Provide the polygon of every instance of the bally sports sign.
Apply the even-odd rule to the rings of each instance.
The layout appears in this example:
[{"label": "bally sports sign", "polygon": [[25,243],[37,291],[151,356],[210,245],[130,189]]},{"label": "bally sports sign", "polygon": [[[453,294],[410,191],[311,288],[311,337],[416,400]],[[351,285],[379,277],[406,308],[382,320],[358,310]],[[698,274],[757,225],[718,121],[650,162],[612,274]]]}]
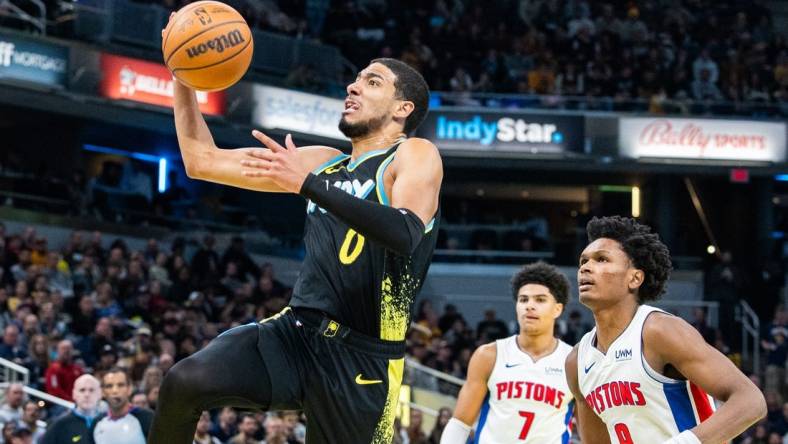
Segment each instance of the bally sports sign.
[{"label": "bally sports sign", "polygon": [[622,156],[637,158],[677,158],[780,162],[785,159],[786,143],[786,128],[784,123],[734,120],[667,118],[620,118],[619,123],[619,144]]},{"label": "bally sports sign", "polygon": [[[101,61],[102,79],[100,85],[101,94],[107,98],[129,100],[168,107],[172,107],[173,103],[174,85],[172,75],[164,65],[141,60],[101,53]],[[196,96],[201,111],[206,114],[219,115],[224,113],[225,98],[223,92],[207,92],[197,91]]]}]

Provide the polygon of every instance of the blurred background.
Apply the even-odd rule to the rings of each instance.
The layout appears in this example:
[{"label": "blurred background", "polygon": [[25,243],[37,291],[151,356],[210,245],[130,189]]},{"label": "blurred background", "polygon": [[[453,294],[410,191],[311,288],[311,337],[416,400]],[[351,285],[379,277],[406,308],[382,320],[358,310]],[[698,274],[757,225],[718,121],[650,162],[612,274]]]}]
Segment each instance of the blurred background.
[{"label": "blurred background", "polygon": [[[685,318],[764,389],[770,416],[739,438],[746,443],[788,443],[786,264],[788,253],[788,172],[785,123],[788,112],[788,1],[632,0],[231,0],[253,28],[256,52],[245,79],[226,91],[197,95],[219,147],[257,146],[249,131],[258,127],[278,138],[293,132],[296,144],[323,144],[349,150],[349,143],[337,129],[347,82],[374,57],[396,57],[421,70],[432,90],[430,114],[416,135],[431,139],[442,151],[445,174],[441,203],[443,218],[434,262],[413,312],[406,380],[401,394],[395,443],[437,443],[476,346],[516,332],[509,280],[519,266],[541,259],[560,266],[575,287],[576,260],[586,242],[585,225],[592,216],[621,214],[651,225],[671,249],[675,268],[661,307]],[[172,78],[161,62],[160,33],[170,13],[190,2],[170,0],[0,0],[0,326],[4,332],[0,353],[0,388],[24,386],[25,396],[39,401],[35,414],[22,415],[20,400],[4,398],[0,422],[41,431],[55,414],[70,406],[70,395],[45,384],[46,369],[59,359],[57,342],[68,338],[81,371],[99,374],[114,362],[131,369],[139,404],[154,408],[161,378],[173,363],[191,354],[227,328],[271,315],[286,305],[303,256],[304,201],[298,197],[255,193],[187,179],[179,155],[172,119]],[[249,436],[271,443],[304,441],[301,412],[256,413],[243,426]],[[594,324],[589,311],[577,303],[575,290],[556,333],[572,345]],[[210,433],[223,443],[237,434],[241,416],[228,410],[211,414]]]}]

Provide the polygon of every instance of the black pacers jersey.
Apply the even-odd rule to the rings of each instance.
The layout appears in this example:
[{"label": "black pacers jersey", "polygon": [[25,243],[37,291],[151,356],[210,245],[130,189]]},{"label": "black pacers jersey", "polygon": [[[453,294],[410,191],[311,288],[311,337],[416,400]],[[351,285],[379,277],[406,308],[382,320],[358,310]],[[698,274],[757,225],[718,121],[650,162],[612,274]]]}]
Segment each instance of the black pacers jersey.
[{"label": "black pacers jersey", "polygon": [[[295,285],[291,305],[295,307],[306,307],[322,310],[342,324],[367,335],[391,341],[403,340],[410,321],[410,307],[424,280],[436,244],[439,210],[425,228],[425,235],[411,257],[403,256],[388,250],[361,235],[327,211],[308,200],[305,239],[306,254],[299,277]],[[359,198],[389,205],[391,201],[384,188],[384,172],[396,155],[398,144],[388,149],[368,152],[351,163],[350,156],[342,154],[320,166],[313,173],[330,184]]]}]

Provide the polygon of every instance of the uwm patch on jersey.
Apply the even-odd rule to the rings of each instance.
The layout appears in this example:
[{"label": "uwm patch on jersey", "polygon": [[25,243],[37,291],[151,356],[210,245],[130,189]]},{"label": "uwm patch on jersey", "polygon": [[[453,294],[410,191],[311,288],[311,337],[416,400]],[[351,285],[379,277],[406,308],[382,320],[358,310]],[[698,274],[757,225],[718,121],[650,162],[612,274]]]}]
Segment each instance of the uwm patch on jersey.
[{"label": "uwm patch on jersey", "polygon": [[551,444],[568,443],[571,435],[570,424],[574,406],[573,398],[567,384],[564,372],[564,362],[572,347],[559,340],[554,352],[534,362],[529,355],[520,350],[515,335],[507,338],[496,341],[496,360],[488,381],[488,394],[484,401],[476,430],[475,443],[490,444],[523,443],[538,443]]},{"label": "uwm patch on jersey", "polygon": [[595,347],[596,328],[581,339],[578,349],[578,379],[580,390],[587,404],[605,423],[613,444],[621,444],[662,442],[684,431],[692,428],[712,415],[714,408],[714,400],[692,382],[671,379],[652,370],[642,355],[642,332],[644,323],[650,314],[660,310],[651,306],[641,305],[629,325],[611,345],[607,353],[603,353]]}]

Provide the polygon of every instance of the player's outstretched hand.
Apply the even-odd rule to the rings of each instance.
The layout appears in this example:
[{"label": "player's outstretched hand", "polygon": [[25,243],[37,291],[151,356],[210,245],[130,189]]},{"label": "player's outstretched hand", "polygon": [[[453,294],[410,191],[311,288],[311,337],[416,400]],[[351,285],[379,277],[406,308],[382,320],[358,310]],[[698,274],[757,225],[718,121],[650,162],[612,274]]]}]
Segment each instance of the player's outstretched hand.
[{"label": "player's outstretched hand", "polygon": [[290,134],[286,136],[284,147],[260,131],[254,130],[251,134],[269,149],[246,149],[246,158],[241,161],[242,166],[246,168],[242,172],[243,176],[269,179],[286,191],[294,193],[299,193],[310,171],[304,168],[299,159],[298,150],[294,143]]},{"label": "player's outstretched hand", "polygon": [[172,20],[176,13],[175,12],[171,12],[170,16],[169,16],[167,25],[162,29],[161,34],[161,35],[163,39],[167,30],[167,29],[172,21]]}]

